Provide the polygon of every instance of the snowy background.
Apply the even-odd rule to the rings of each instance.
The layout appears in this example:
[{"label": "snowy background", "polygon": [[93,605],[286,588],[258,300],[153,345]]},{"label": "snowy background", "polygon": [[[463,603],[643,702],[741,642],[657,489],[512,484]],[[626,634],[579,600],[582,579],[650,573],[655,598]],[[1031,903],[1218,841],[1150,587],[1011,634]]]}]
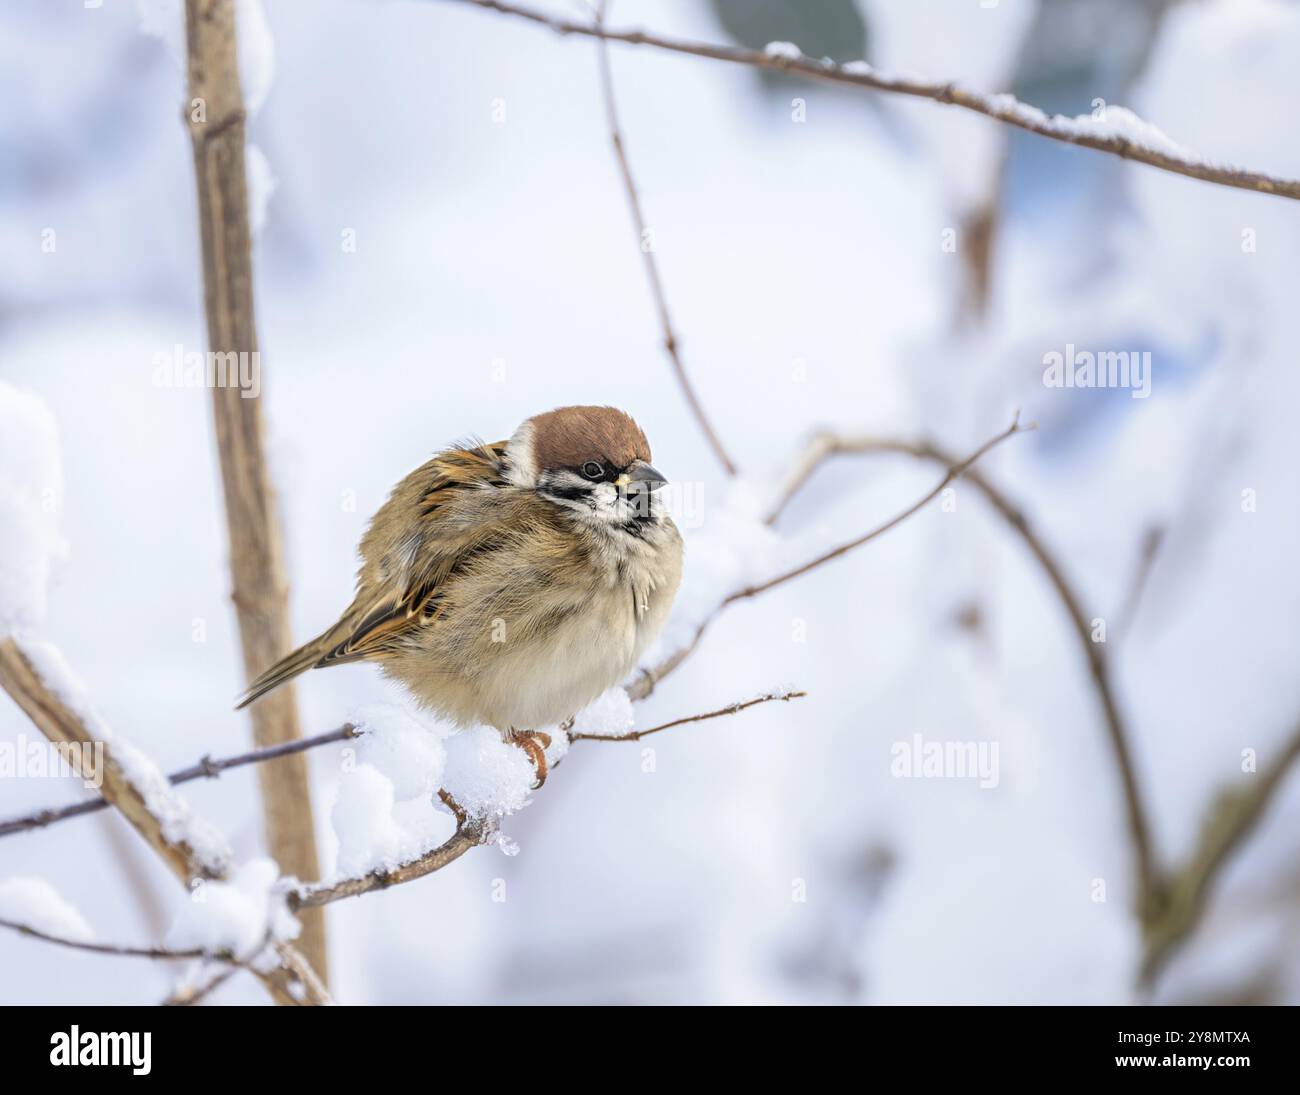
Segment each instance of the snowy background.
[{"label": "snowy background", "polygon": [[[452,3],[270,0],[241,8],[255,191],[268,200],[255,254],[269,449],[286,530],[295,634],[314,635],[350,600],[356,540],[390,485],[439,447],[468,433],[502,439],[527,415],[562,403],[614,403],[634,413],[652,440],[656,465],[695,492],[679,630],[720,592],[866,530],[929,490],[936,471],[896,457],[845,458],[820,471],[770,534],[753,511],[815,428],[935,438],[966,451],[1004,427],[1016,406],[1041,429],[1005,443],[984,466],[1043,530],[1107,637],[1161,856],[1181,860],[1216,789],[1243,784],[1242,750],[1266,762],[1300,715],[1300,453],[1296,438],[1295,288],[1300,277],[1300,205],[1190,180],[1046,141],[952,109],[812,85],[649,50],[611,50],[626,137],[689,370],[745,480],[729,485],[695,427],[667,368],[601,112],[594,45]],[[653,771],[639,746],[582,743],[505,828],[520,853],[480,848],[438,875],[329,909],[333,991],[343,1002],[1120,1002],[1138,1000],[1130,849],[1100,713],[1070,624],[1031,558],[972,490],[959,486],[955,513],[934,504],[880,541],[721,616],[694,656],[636,711],[643,727],[791,684],[811,696],[653,737]],[[53,1],[0,7],[0,381],[40,396],[54,418],[62,450],[61,537],[43,635],[58,643],[107,721],[169,770],[248,746],[248,720],[230,710],[241,681],[207,392],[153,384],[155,354],[204,348],[194,190],[171,3]],[[1067,116],[1122,103],[1207,158],[1298,177],[1300,5],[1281,0],[860,2],[768,24],[777,3],[617,0],[610,21],[711,41],[794,39],[808,51],[1003,91]],[[1204,929],[1159,982],[1155,1000],[1300,1002],[1300,780],[1293,779],[1217,889]],[[30,879],[46,879],[69,902],[68,929],[123,943],[186,937],[184,893],[118,818],[101,815],[0,841],[0,908],[52,903]],[[0,1003],[158,1002],[176,983],[174,966],[70,952],[0,933]],[[337,746],[310,755],[322,857],[329,873],[366,859],[350,842],[386,789],[347,780]],[[255,778],[249,768],[184,789],[193,807],[225,831],[254,888],[266,886]],[[1152,352],[1152,395],[1045,388],[1043,357],[1066,347]],[[914,737],[999,744],[999,784],[891,777],[891,747]],[[309,734],[402,696],[363,665],[307,675],[297,691]],[[991,199],[999,214],[987,312],[964,314],[969,213]],[[0,818],[80,796],[74,780],[0,780]],[[1126,606],[1150,529],[1164,535],[1137,611]],[[263,1003],[265,991],[243,974],[213,999]],[[0,696],[0,739],[36,733]],[[1,478],[26,465],[27,448],[0,440]],[[442,763],[433,737],[396,766]]]}]

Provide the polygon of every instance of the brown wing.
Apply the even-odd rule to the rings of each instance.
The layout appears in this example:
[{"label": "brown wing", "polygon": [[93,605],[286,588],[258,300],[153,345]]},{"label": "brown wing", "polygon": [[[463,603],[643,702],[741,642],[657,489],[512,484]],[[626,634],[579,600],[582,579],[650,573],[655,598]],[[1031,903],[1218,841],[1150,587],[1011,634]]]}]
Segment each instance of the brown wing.
[{"label": "brown wing", "polygon": [[407,645],[419,629],[436,621],[440,609],[439,589],[452,574],[501,542],[508,530],[493,521],[490,509],[466,507],[469,491],[506,487],[502,467],[507,442],[463,446],[441,452],[399,483],[373,519],[359,549],[363,560],[358,577],[357,596],[335,625],[277,663],[254,680],[238,705],[242,707],[308,669],[386,657]]},{"label": "brown wing", "polygon": [[[486,514],[473,521],[457,520],[455,514],[467,491],[505,486],[501,468],[506,442],[445,450],[402,482],[375,517],[360,549],[365,562],[359,575],[358,597],[339,624],[346,634],[323,654],[319,665],[384,656],[401,647],[411,631],[437,619],[439,589],[451,574],[489,547],[500,535]],[[410,513],[419,513],[413,524]]]}]

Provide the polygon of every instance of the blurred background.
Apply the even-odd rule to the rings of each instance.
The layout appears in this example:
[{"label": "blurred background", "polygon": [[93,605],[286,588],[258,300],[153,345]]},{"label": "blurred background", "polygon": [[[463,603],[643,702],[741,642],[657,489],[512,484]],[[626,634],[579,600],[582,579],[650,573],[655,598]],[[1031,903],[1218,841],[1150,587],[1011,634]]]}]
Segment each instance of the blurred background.
[{"label": "blurred background", "polygon": [[[295,634],[314,635],[350,599],[356,540],[393,483],[443,445],[469,434],[502,439],[527,415],[564,403],[614,403],[637,415],[667,476],[696,487],[681,618],[697,619],[717,593],[867,530],[929,490],[937,471],[901,457],[842,457],[820,470],[770,533],[738,519],[780,481],[813,430],[936,439],[962,453],[1004,428],[1016,406],[1040,429],[1000,446],[983,468],[1029,514],[1106,633],[1159,855],[1172,865],[1188,856],[1216,792],[1244,785],[1243,749],[1267,764],[1300,718],[1300,490],[1295,333],[1300,207],[1044,140],[948,107],[829,87],[648,49],[610,47],[625,136],[689,372],[743,476],[727,480],[672,382],[603,119],[594,43],[438,0],[269,0],[240,8],[253,192],[264,212],[254,258],[271,470],[280,493]],[[333,991],[347,1003],[1300,1002],[1300,779],[1293,778],[1220,879],[1200,930],[1146,994],[1134,988],[1141,952],[1123,801],[1084,658],[1060,604],[1027,551],[974,491],[958,485],[954,512],[933,504],[876,543],[722,615],[691,659],[637,709],[645,726],[791,684],[811,697],[656,736],[652,773],[637,747],[584,744],[506,827],[521,854],[482,849],[432,877],[329,909]],[[208,392],[154,385],[156,354],[205,348],[192,161],[185,127],[176,2],[9,1],[0,14],[0,378],[43,396],[62,432],[68,558],[53,589],[48,627],[112,725],[169,769],[248,747],[248,720],[230,710],[241,681]],[[1278,0],[815,0],[615,0],[609,21],[712,42],[796,41],[805,52],[1003,91],[1067,116],[1123,104],[1206,158],[1296,178],[1300,4]],[[101,815],[0,841],[0,874],[47,877],[111,941],[160,939],[183,893],[118,818]],[[177,971],[151,962],[83,955],[1,934],[0,1003],[160,1001]],[[1067,347],[1152,353],[1151,393],[1046,388],[1043,356]],[[914,737],[999,744],[998,784],[892,776],[891,748]],[[297,690],[306,733],[333,729],[361,704],[401,698],[366,666],[305,676]],[[247,768],[183,792],[248,858],[262,849],[255,774]],[[338,750],[310,754],[322,856],[332,870]],[[73,781],[5,780],[3,817],[78,797]],[[260,985],[238,976],[214,1000],[263,1003]],[[32,732],[16,706],[0,696],[0,736]],[[587,19],[585,4],[552,2],[548,10]]]}]

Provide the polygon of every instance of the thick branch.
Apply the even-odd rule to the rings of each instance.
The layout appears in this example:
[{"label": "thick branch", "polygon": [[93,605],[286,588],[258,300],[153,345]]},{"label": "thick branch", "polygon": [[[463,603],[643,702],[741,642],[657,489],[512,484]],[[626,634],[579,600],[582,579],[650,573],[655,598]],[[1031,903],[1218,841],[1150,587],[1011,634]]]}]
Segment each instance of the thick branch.
[{"label": "thick branch", "polygon": [[614,30],[553,15],[521,5],[493,0],[454,0],[542,25],[560,34],[589,37],[758,68],[792,73],[819,81],[923,99],[957,107],[1057,141],[1089,148],[1205,182],[1300,200],[1300,181],[1209,162],[1179,150],[1156,148],[1080,120],[1048,115],[1008,94],[991,94],[968,89],[950,81],[931,81],[886,73],[859,61],[841,65],[795,53],[757,51],[735,46],[720,46],[637,30]]},{"label": "thick branch", "polygon": [[[649,239],[637,189],[626,152],[619,120],[606,42],[602,37],[598,43],[597,52],[603,101],[612,145],[618,165],[644,266],[663,336],[664,345],[679,385],[701,431],[728,475],[736,475],[736,469],[711,423],[690,381],[681,356],[678,339],[674,329],[656,259],[653,243]],[[600,0],[597,10],[597,25],[603,25],[606,4]]]},{"label": "thick branch", "polygon": [[[234,601],[248,680],[292,649],[278,521],[264,455],[261,398],[262,377],[254,313],[251,238],[245,174],[245,133],[243,103],[237,63],[234,0],[186,0],[190,132],[198,197],[206,320],[210,350],[239,365],[239,379],[212,377],[213,408],[225,503]],[[283,871],[306,879],[319,876],[306,758],[296,754],[259,770],[267,844]],[[301,738],[294,691],[284,686],[251,709],[254,742],[262,747]],[[314,915],[304,918],[301,944],[316,969],[326,971],[324,919]]]}]

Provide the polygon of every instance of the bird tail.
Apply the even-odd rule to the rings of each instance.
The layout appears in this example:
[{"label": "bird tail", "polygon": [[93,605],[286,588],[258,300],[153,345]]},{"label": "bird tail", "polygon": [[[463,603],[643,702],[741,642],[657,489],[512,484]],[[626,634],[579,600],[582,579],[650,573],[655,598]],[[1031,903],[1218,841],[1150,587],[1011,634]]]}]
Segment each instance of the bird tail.
[{"label": "bird tail", "polygon": [[322,663],[322,644],[325,634],[310,641],[292,652],[266,670],[254,680],[240,697],[236,705],[236,710],[242,709],[307,670]]}]

